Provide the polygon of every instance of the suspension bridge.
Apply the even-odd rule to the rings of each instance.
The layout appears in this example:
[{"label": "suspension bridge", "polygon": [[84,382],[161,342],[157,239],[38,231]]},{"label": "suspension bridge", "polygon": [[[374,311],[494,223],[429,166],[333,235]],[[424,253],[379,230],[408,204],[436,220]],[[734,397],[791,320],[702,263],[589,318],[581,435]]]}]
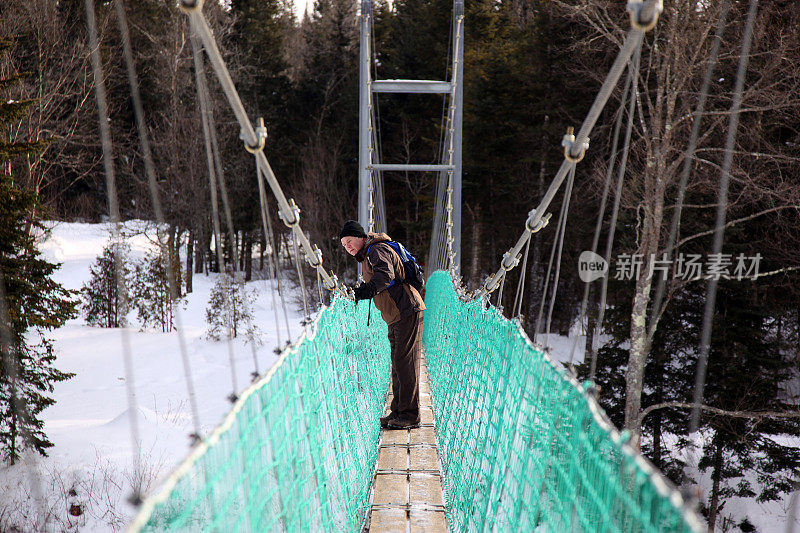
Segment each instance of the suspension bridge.
[{"label": "suspension bridge", "polygon": [[[589,147],[589,135],[626,70],[622,105],[630,105],[618,171],[624,175],[632,124],[641,48],[645,34],[657,24],[661,0],[629,1],[631,27],[577,134],[570,129],[563,139],[564,160],[539,204],[530,212],[518,241],[506,253],[497,271],[473,292],[466,289],[459,274],[464,9],[463,0],[454,0],[449,77],[445,80],[373,80],[372,20],[370,0],[361,0],[360,26],[359,220],[372,231],[386,231],[382,171],[438,171],[434,226],[428,262],[422,386],[423,419],[420,429],[382,433],[377,422],[386,407],[389,385],[389,345],[383,321],[367,321],[368,305],[355,305],[351,290],[323,266],[322,253],[301,228],[299,206],[286,197],[263,151],[267,131],[249,120],[202,10],[202,0],[179,0],[191,23],[210,177],[214,181],[212,126],[200,52],[204,51],[240,125],[245,149],[254,155],[264,235],[270,235],[266,187],[275,195],[281,220],[292,233],[299,276],[306,295],[300,256],[315,270],[321,302],[323,289],[332,297],[307,324],[301,338],[283,349],[273,367],[238,395],[223,423],[207,436],[200,435],[190,367],[182,345],[187,390],[195,420],[194,444],[187,458],[152,495],[134,495],[140,506],[131,531],[291,531],[304,530],[445,531],[701,531],[702,521],[676,488],[629,444],[630,434],[616,430],[595,400],[592,382],[578,383],[571,371],[530,340],[517,321],[504,318],[500,298],[492,306],[488,296],[503,288],[507,273],[526,260],[532,235],[546,227],[552,215],[546,211],[561,187],[566,186],[550,262],[560,254],[575,171]],[[443,94],[447,102],[439,162],[395,165],[380,160],[376,95],[387,92]],[[104,92],[92,2],[86,0],[112,222],[118,223]],[[163,221],[121,3],[116,1],[132,93],[157,221]],[[542,300],[536,330],[549,332],[555,292],[553,288],[547,314]],[[525,279],[521,274],[512,316],[518,316]],[[129,399],[135,402],[133,368],[128,351]],[[614,130],[614,154],[622,131],[622,112]],[[136,408],[129,409],[136,451]],[[219,208],[214,197],[215,233],[219,239]],[[614,166],[610,164],[598,229]],[[619,208],[619,180],[612,214]],[[751,37],[745,32],[743,58]],[[593,252],[598,248],[599,228],[595,233]],[[232,216],[223,195],[225,217]],[[558,260],[553,287],[558,285]]]}]

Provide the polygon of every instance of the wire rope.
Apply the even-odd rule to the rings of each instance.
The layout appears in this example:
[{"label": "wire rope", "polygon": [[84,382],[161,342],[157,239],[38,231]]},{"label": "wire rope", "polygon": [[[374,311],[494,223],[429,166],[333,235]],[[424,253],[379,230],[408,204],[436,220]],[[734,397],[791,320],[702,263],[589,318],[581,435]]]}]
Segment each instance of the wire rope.
[{"label": "wire rope", "polygon": [[[606,243],[605,261],[608,266],[610,264],[622,192],[630,148],[631,138],[636,108],[636,96],[638,92],[639,74],[642,42],[640,41],[634,53],[631,68],[632,82],[626,128],[615,191],[615,195]],[[597,354],[599,347],[599,338],[602,328],[605,312],[607,297],[608,282],[610,275],[610,271],[603,279],[600,294],[600,299],[597,318],[595,322],[595,330],[592,337],[591,352],[591,360],[588,380],[594,380],[596,371]]]},{"label": "wire rope", "polygon": [[552,291],[549,306],[546,324],[545,346],[549,346],[549,339],[551,328],[552,315],[558,290],[558,285],[560,277],[560,269],[562,261],[563,247],[569,211],[569,207],[575,178],[576,166],[578,165],[573,165],[569,175],[565,190],[563,215],[559,235],[556,267]]},{"label": "wire rope", "polygon": [[[132,50],[130,39],[130,34],[125,9],[122,0],[115,0],[115,9],[123,46],[123,54],[126,66],[129,89],[133,104],[139,139],[142,151],[145,172],[154,213],[158,227],[167,225],[159,195],[155,168],[146,125],[145,117]],[[194,424],[194,433],[192,438],[195,442],[200,436],[200,428],[198,411],[191,374],[191,365],[188,355],[188,350],[183,327],[183,317],[179,306],[174,306],[175,329],[187,387]],[[168,254],[163,254],[169,289],[171,295],[178,294],[179,290],[173,266]],[[132,496],[133,503],[138,503],[141,499],[141,485]]]},{"label": "wire rope", "polygon": [[[617,113],[612,140],[612,147],[599,208],[593,238],[591,252],[596,254],[599,243],[600,234],[610,188],[611,180],[615,167],[622,121],[624,114],[633,77],[629,68],[623,93],[620,102],[620,106]],[[587,282],[585,285],[578,321],[579,328],[584,328],[583,324],[586,317],[589,295],[591,284]],[[571,344],[568,367],[572,365],[579,335],[575,335]],[[588,336],[588,323],[586,329]]]},{"label": "wire rope", "polygon": [[[216,242],[215,248],[220,277],[228,275],[225,268],[222,253],[221,229],[217,196],[217,187],[222,187],[224,182],[216,176],[211,138],[211,132],[212,126],[209,119],[208,110],[210,105],[204,73],[205,69],[201,54],[201,48],[193,29],[190,30],[195,76],[206,155],[209,174],[209,187],[211,192],[212,216]],[[239,389],[238,384],[233,343],[233,323],[234,317],[230,316],[226,321],[227,333],[226,346],[228,354],[232,390],[228,397],[231,402],[235,401]],[[232,268],[231,273],[233,284],[236,284],[236,270],[238,263],[236,256],[236,248],[229,220],[229,239],[231,248]],[[229,293],[224,296],[227,300],[234,298],[231,288]]]},{"label": "wire rope", "polygon": [[[563,226],[567,204],[566,187],[565,189],[565,195],[562,202],[559,213],[559,217],[549,258],[547,271],[544,280],[544,286],[541,295],[542,295],[534,331],[534,335],[538,337],[542,332],[541,328],[545,302],[547,298],[552,270]],[[576,163],[572,163],[571,166],[574,167]],[[570,169],[570,177],[572,170]]]},{"label": "wire rope", "polygon": [[513,307],[512,308],[512,317],[521,317],[522,307],[527,270],[527,263],[529,254],[530,244],[533,237],[532,234],[525,247],[525,250],[523,256],[523,262],[520,273],[517,290]]},{"label": "wire rope", "polygon": [[[93,1],[85,0],[85,8],[90,45],[90,53],[101,140],[103,165],[105,177],[107,199],[113,246],[117,245],[121,240],[120,217],[113,160],[113,152],[106,92],[99,47],[99,41]],[[127,328],[121,326],[120,331],[125,378],[126,396],[135,476],[141,472],[141,439],[138,420],[138,409],[135,392],[135,378],[132,357],[132,349]],[[123,301],[122,308],[126,307],[127,294],[122,275],[121,253],[114,248],[114,274],[117,293]],[[134,481],[132,500],[138,502],[140,498],[141,488],[138,481]]]},{"label": "wire rope", "polygon": [[[731,166],[733,161],[734,146],[739,123],[741,104],[758,4],[758,0],[750,0],[747,18],[741,46],[741,51],[737,68],[736,78],[725,144],[723,161],[719,186],[715,228],[712,249],[712,254],[720,254],[723,244]],[[713,318],[715,308],[718,280],[713,275],[708,282],[703,319],[692,411],[690,419],[689,430],[690,437],[697,431],[699,423],[699,406],[703,397]]]},{"label": "wire rope", "polygon": [[[673,248],[678,237],[684,198],[697,146],[702,120],[714,69],[717,63],[719,51],[730,6],[729,0],[725,0],[722,6],[708,63],[700,91],[700,95],[694,115],[692,130],[683,165],[675,207],[665,250],[665,264],[671,263]],[[666,286],[666,272],[659,277],[653,302],[648,331],[648,347],[652,342],[658,322]]]},{"label": "wire rope", "polygon": [[294,259],[300,285],[302,295],[304,311],[304,319],[306,323],[310,320],[310,316],[308,304],[308,296],[306,292],[306,286],[305,279],[299,257],[299,245],[295,230],[293,230]]},{"label": "wire rope", "polygon": [[[2,354],[3,374],[9,378],[11,393],[11,408],[18,420],[24,420],[28,418],[26,404],[23,399],[17,396],[20,373],[20,361],[12,354],[14,350],[13,329],[8,308],[8,303],[5,285],[5,276],[0,262],[0,354]],[[49,520],[49,512],[43,496],[42,483],[38,468],[38,461],[35,455],[31,454],[31,461],[25,461],[25,471],[28,478],[28,483],[34,499],[34,505],[37,509],[36,526],[36,531],[44,531]],[[29,433],[25,424],[19,423],[20,431],[24,443],[26,434]]]}]

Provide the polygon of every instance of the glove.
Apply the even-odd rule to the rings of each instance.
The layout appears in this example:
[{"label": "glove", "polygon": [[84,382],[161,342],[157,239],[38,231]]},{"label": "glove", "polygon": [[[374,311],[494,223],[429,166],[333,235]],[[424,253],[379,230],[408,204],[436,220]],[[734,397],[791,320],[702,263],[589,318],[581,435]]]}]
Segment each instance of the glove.
[{"label": "glove", "polygon": [[367,299],[371,299],[374,295],[374,289],[368,284],[363,284],[353,289],[354,295],[356,302]]}]

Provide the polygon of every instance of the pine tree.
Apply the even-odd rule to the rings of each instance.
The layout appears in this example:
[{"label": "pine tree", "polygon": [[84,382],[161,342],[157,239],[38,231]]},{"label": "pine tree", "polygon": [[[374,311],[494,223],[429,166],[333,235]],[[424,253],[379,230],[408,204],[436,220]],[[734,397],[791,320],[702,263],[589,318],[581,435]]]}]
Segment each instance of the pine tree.
[{"label": "pine tree", "polygon": [[[72,293],[53,280],[52,275],[59,266],[42,259],[36,246],[33,230],[44,228],[30,217],[36,201],[34,194],[17,188],[10,172],[12,159],[21,156],[36,157],[47,142],[12,142],[0,141],[0,280],[5,298],[5,313],[0,314],[0,326],[2,335],[0,367],[0,445],[4,458],[12,465],[26,446],[46,456],[46,449],[53,446],[43,431],[44,423],[37,416],[56,401],[46,394],[53,392],[54,383],[71,378],[73,374],[62,372],[53,367],[56,356],[52,342],[45,336],[46,332],[59,327],[75,315],[76,302]],[[3,97],[0,101],[0,135],[7,140],[9,126],[23,116],[31,101],[18,102]],[[19,78],[0,79],[0,90],[11,87]],[[10,48],[10,41],[0,41],[0,50]]]},{"label": "pine tree", "polygon": [[167,247],[160,247],[155,251],[150,251],[145,256],[134,268],[133,292],[133,303],[142,326],[159,328],[164,332],[173,330],[174,307],[182,300],[180,272],[180,260],[174,255],[170,256],[171,267],[176,277],[174,294],[170,289],[170,285],[166,263]]},{"label": "pine tree", "polygon": [[252,321],[252,305],[254,301],[254,294],[246,289],[243,283],[238,282],[229,272],[219,276],[212,290],[208,306],[206,310],[206,322],[210,325],[206,334],[209,339],[216,340],[223,338],[237,338],[244,324],[248,340],[253,341],[257,334],[257,330]]},{"label": "pine tree", "polygon": [[[130,249],[126,242],[111,242],[104,249],[102,254],[90,268],[90,279],[81,290],[84,300],[83,312],[89,325],[111,328],[120,327],[127,325],[126,317],[130,309],[130,295],[128,290],[130,270],[127,264],[127,259]],[[119,284],[117,280],[115,261],[119,261],[120,277]]]}]

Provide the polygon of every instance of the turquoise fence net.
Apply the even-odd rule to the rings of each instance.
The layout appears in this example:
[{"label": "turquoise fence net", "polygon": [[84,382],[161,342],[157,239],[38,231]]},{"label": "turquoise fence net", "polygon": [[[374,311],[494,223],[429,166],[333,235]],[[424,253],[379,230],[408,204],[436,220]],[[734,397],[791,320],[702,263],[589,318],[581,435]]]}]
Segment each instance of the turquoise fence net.
[{"label": "turquoise fence net", "polygon": [[[479,301],[461,302],[448,274],[438,271],[428,280],[424,337],[450,529],[457,531],[523,531],[684,532],[701,530],[699,519],[684,507],[680,496],[647,462],[629,448],[596,404],[562,368],[533,347],[519,327]],[[378,423],[390,377],[387,332],[383,321],[375,318],[367,328],[367,305],[338,299],[319,315],[303,339],[283,353],[268,375],[244,392],[223,423],[200,444],[154,495],[146,500],[131,529],[137,531],[357,531],[364,522],[377,455]]]},{"label": "turquoise fence net", "polygon": [[367,329],[367,303],[356,306],[348,300],[336,299],[331,307],[321,312],[305,337],[285,351],[268,375],[243,392],[230,414],[209,438],[194,448],[190,456],[165,483],[159,493],[147,499],[131,529],[135,531],[357,531],[364,520],[376,459],[380,417],[390,378],[388,341],[385,322],[374,317]]},{"label": "turquoise fence net", "polygon": [[461,302],[449,275],[441,271],[432,275],[427,284],[424,342],[432,391],[438,447],[442,464],[449,526],[456,531],[518,531],[687,532],[701,529],[696,516],[684,508],[680,495],[642,458],[624,444],[624,439],[613,429],[594,400],[561,368],[533,346],[516,323],[504,318],[494,307],[486,308],[482,301]]}]

